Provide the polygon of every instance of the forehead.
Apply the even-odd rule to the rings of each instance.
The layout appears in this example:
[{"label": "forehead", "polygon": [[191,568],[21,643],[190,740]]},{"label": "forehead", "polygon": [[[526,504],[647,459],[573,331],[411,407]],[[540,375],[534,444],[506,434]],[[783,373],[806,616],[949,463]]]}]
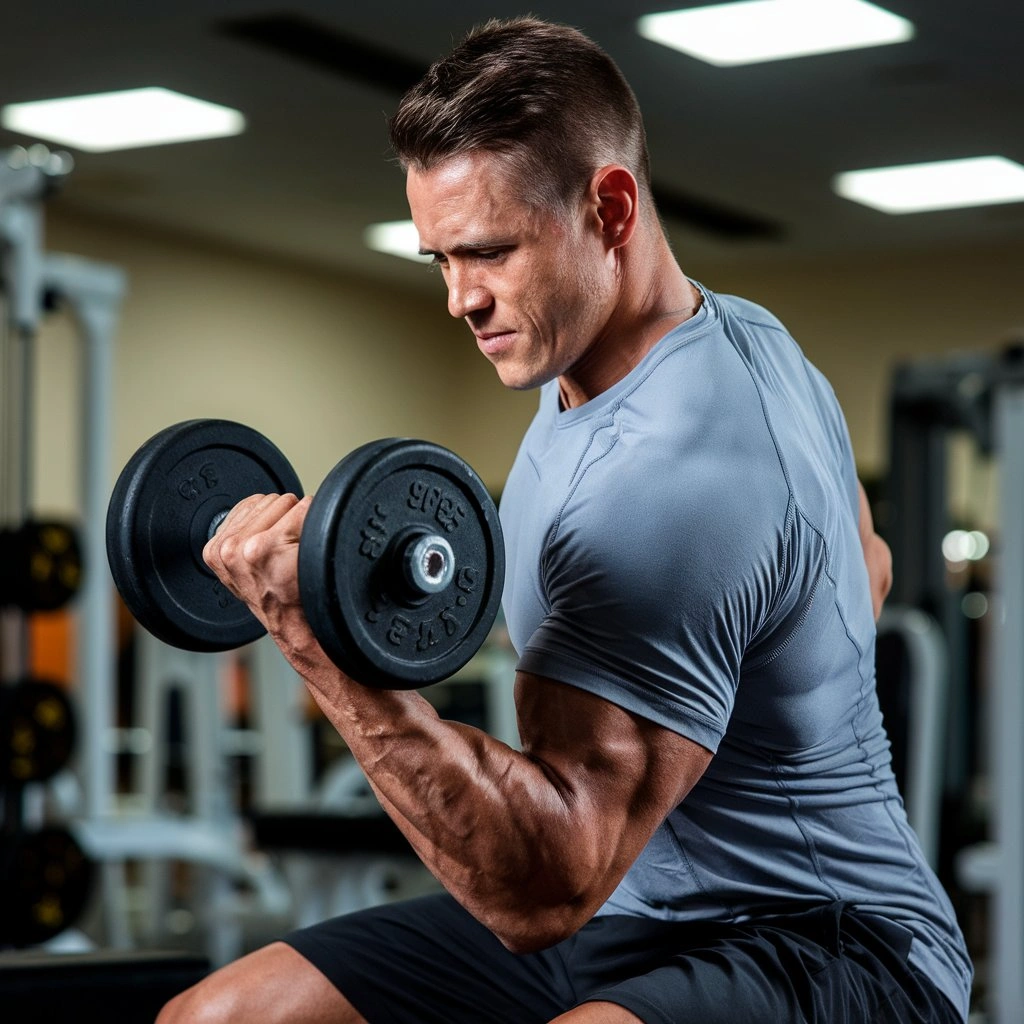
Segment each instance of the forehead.
[{"label": "forehead", "polygon": [[440,250],[476,237],[482,238],[525,231],[535,231],[551,216],[524,199],[513,171],[500,155],[482,151],[477,151],[452,157],[428,169],[412,167],[407,172],[406,190],[411,213],[424,247]]}]

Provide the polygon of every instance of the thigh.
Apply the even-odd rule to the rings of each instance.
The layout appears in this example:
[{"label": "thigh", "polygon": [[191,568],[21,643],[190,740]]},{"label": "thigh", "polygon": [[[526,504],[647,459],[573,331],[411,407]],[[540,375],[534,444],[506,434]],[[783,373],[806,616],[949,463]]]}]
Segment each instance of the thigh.
[{"label": "thigh", "polygon": [[840,1024],[848,1018],[819,1014],[820,985],[824,980],[829,993],[835,993],[836,979],[831,975],[836,958],[821,948],[803,939],[779,941],[777,936],[747,935],[740,937],[710,938],[675,954],[659,957],[659,964],[646,972],[609,985],[600,985],[587,994],[587,999],[611,1002],[634,1013],[645,1024],[671,1024],[698,1021],[702,1024],[825,1024]]},{"label": "thigh", "polygon": [[[605,936],[584,933],[573,973],[581,999],[612,1003],[634,1013],[645,1024],[699,1021],[703,1024],[912,1024],[954,1024],[958,1017],[933,984],[912,970],[905,960],[910,947],[895,945],[887,927],[856,918],[841,903],[794,915],[740,925],[655,925],[647,939],[650,948],[641,954],[641,933],[631,919],[611,918],[604,924]],[[596,938],[595,949],[585,948]]]},{"label": "thigh", "polygon": [[515,956],[447,894],[438,894],[346,915],[284,936],[284,941],[320,970],[371,1024],[524,1024],[547,1022],[574,1004],[573,994],[558,949],[525,956]]}]

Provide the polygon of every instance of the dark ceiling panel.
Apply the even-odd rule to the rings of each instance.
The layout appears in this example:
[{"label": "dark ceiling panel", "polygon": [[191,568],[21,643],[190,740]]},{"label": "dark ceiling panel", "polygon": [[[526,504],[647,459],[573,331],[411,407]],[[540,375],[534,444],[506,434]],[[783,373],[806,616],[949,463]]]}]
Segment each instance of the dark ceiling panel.
[{"label": "dark ceiling panel", "polygon": [[276,14],[221,22],[217,27],[223,34],[248,42],[338,75],[359,81],[374,87],[401,94],[417,82],[426,70],[425,66],[394,52],[345,34],[307,18],[290,14]]},{"label": "dark ceiling panel", "polygon": [[662,217],[726,240],[735,241],[761,240],[768,241],[781,241],[785,235],[784,227],[779,223],[718,204],[703,198],[654,182],[652,186],[655,202]]}]

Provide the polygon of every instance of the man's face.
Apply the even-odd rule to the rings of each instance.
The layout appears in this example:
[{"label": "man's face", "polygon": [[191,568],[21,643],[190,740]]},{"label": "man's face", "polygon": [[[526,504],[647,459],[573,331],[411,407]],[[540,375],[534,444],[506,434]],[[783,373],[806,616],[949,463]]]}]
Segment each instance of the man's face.
[{"label": "man's face", "polygon": [[570,372],[600,336],[613,310],[614,260],[604,245],[597,217],[582,209],[557,215],[522,200],[523,191],[500,156],[482,151],[453,157],[428,171],[410,169],[407,179],[407,197],[423,251],[436,257],[448,287],[448,307],[452,316],[464,318],[477,337],[480,350],[493,363],[504,385],[518,389],[534,387]]}]

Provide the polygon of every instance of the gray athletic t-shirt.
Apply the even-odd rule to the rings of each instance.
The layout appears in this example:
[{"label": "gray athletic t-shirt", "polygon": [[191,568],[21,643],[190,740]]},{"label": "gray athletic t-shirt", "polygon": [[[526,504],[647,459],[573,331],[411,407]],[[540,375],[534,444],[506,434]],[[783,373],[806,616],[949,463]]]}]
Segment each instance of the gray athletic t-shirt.
[{"label": "gray athletic t-shirt", "polygon": [[715,753],[703,778],[663,823],[600,913],[735,921],[838,899],[900,923],[913,933],[911,958],[966,1015],[972,969],[950,903],[922,855],[895,784],[873,679],[875,630],[867,575],[859,537],[857,480],[846,425],[831,388],[774,316],[756,304],[705,290],[699,313],[664,337],[627,377],[582,407],[562,411],[555,381],[542,389],[540,408],[522,443],[503,495],[501,513],[508,553],[504,608],[521,670],[579,687],[695,741]]}]

